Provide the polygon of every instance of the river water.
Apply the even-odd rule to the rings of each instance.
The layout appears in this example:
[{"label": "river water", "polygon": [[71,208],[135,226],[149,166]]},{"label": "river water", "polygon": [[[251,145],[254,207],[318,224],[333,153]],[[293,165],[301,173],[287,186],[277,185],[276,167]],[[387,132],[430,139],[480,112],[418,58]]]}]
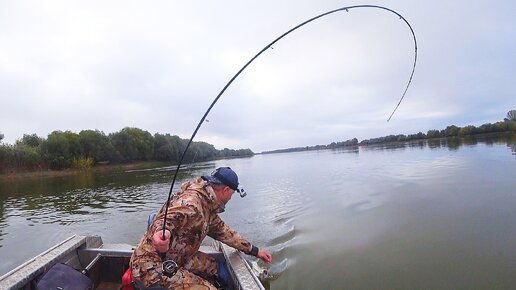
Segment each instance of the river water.
[{"label": "river water", "polygon": [[[241,184],[249,194],[244,199],[235,194],[221,217],[230,225],[258,246],[266,249],[273,254],[273,263],[266,266],[273,276],[264,283],[271,289],[508,289],[516,286],[516,134],[491,137],[426,141],[407,144],[264,155],[196,164],[183,171],[180,182],[201,174],[208,174],[217,166],[229,166],[239,173]],[[100,234],[105,241],[136,244],[145,229],[147,216],[157,210],[167,197],[172,167],[112,173],[94,173],[72,176],[0,182],[0,275],[72,234]]]}]

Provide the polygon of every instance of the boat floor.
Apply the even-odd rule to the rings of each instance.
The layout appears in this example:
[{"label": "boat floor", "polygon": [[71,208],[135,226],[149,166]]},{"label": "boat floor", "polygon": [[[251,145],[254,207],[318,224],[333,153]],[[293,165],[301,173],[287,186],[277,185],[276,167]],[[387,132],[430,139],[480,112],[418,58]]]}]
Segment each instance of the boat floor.
[{"label": "boat floor", "polygon": [[122,286],[123,285],[119,283],[109,282],[102,282],[94,289],[99,290],[120,290]]}]

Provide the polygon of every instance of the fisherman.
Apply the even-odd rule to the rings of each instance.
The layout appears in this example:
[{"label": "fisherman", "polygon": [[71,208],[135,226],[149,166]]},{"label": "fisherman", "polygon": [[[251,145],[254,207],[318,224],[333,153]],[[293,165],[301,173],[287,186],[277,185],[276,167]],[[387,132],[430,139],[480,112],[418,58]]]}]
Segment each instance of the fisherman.
[{"label": "fisherman", "polygon": [[[134,251],[131,260],[131,270],[133,281],[145,287],[155,286],[167,289],[218,289],[206,280],[215,280],[222,284],[228,283],[229,276],[224,267],[223,261],[217,261],[199,250],[202,241],[207,235],[249,255],[255,256],[267,263],[271,263],[272,257],[267,251],[259,249],[241,236],[222,221],[218,214],[224,211],[225,206],[235,191],[240,192],[237,174],[230,167],[219,167],[210,176],[202,176],[194,180],[183,183],[179,192],[171,198],[167,214],[165,230],[163,235],[163,223],[165,212],[165,204],[161,209]],[[177,267],[177,272],[172,274],[162,269],[163,261]]]}]

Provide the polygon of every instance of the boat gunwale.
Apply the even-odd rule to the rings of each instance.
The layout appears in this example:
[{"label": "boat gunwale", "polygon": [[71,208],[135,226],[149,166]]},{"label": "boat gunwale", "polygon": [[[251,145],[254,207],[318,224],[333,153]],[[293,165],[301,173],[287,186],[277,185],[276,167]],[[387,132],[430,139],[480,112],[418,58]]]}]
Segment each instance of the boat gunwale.
[{"label": "boat gunwale", "polygon": [[41,253],[32,258],[31,258],[20,265],[1,276],[0,277],[0,282],[9,276],[13,274],[33,262],[37,259],[47,254],[70,240],[75,237],[77,236],[75,235],[72,236],[64,240],[53,246]]},{"label": "boat gunwale", "polygon": [[[77,253],[72,253],[81,247],[99,243],[102,244],[102,239],[98,236],[93,236],[73,235],[60,242],[32,258],[0,277],[0,289],[21,289],[51,266],[61,261],[69,264],[76,258],[78,259]],[[64,259],[69,258],[68,261]],[[77,259],[76,262],[80,262]]]}]

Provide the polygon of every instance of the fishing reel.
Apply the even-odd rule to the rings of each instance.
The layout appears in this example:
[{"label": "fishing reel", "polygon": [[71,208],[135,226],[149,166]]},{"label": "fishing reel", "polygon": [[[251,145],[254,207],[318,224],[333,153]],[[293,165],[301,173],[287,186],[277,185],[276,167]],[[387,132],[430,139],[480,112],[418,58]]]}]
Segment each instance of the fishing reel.
[{"label": "fishing reel", "polygon": [[163,262],[162,267],[162,273],[167,277],[172,277],[177,273],[178,269],[179,268],[177,263],[175,261],[171,260],[167,260]]}]

